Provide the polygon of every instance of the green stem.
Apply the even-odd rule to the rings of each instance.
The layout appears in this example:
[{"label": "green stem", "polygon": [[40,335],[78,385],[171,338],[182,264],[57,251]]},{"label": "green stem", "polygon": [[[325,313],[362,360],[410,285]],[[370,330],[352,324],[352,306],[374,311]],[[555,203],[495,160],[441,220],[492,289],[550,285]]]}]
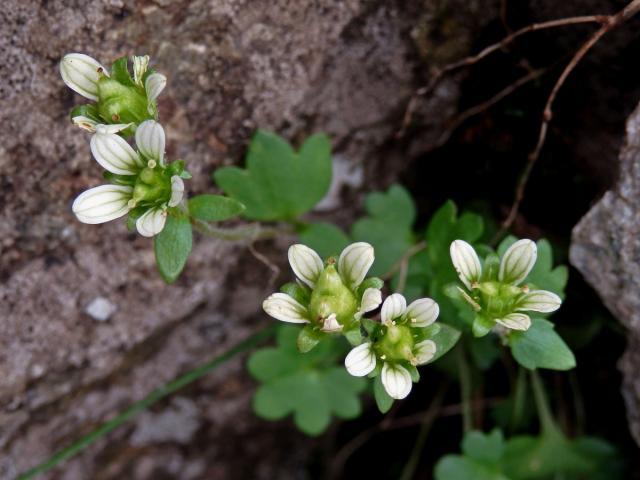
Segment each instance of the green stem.
[{"label": "green stem", "polygon": [[225,240],[232,241],[250,240],[251,241],[262,239],[273,238],[286,233],[292,233],[282,229],[271,227],[262,226],[259,222],[232,228],[226,228],[218,227],[206,222],[191,217],[191,221],[194,228],[201,234]]},{"label": "green stem", "polygon": [[433,424],[441,409],[443,400],[448,386],[443,385],[438,391],[425,414],[420,431],[417,438],[412,451],[410,457],[404,467],[401,475],[400,480],[411,480],[414,476],[415,471],[418,466],[420,455],[423,450],[429,433]]},{"label": "green stem", "polygon": [[463,421],[463,433],[469,433],[473,428],[473,424],[471,404],[471,396],[472,392],[470,370],[467,358],[462,345],[460,345],[457,350],[458,355],[459,377],[461,393],[461,397]]},{"label": "green stem", "polygon": [[525,403],[526,389],[526,373],[524,367],[519,367],[514,390],[514,400],[510,425],[511,432],[515,432],[521,422]]},{"label": "green stem", "polygon": [[42,463],[20,475],[17,480],[29,480],[50,470],[60,463],[74,456],[84,449],[120,426],[142,411],[185,386],[201,378],[222,364],[230,360],[237,355],[250,349],[274,335],[276,324],[258,332],[232,347],[228,350],[210,361],[184,374],[152,392],[146,397],[132,405],[112,419],[74,443],[53,455]]},{"label": "green stem", "polygon": [[544,433],[550,433],[559,430],[552,416],[544,386],[536,370],[534,370],[529,373],[531,373],[531,383],[537,410],[543,434]]}]

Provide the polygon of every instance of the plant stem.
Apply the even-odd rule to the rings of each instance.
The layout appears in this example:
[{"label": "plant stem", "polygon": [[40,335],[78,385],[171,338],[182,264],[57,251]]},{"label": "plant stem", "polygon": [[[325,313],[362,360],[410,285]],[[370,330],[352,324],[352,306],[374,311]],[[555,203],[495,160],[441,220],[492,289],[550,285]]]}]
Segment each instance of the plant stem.
[{"label": "plant stem", "polygon": [[294,233],[280,228],[262,226],[259,222],[232,228],[226,228],[218,227],[197,219],[191,218],[193,227],[200,233],[204,235],[225,240],[234,241],[248,240],[251,241],[262,239],[273,238],[285,233]]},{"label": "plant stem", "polygon": [[422,421],[422,425],[410,456],[401,474],[400,480],[411,480],[413,477],[419,462],[421,452],[422,452],[430,430],[441,409],[443,400],[446,393],[447,388],[446,384],[441,386],[425,414]]},{"label": "plant stem", "polygon": [[534,395],[534,397],[542,431],[542,433],[548,433],[559,430],[552,416],[544,386],[536,370],[530,371],[531,377],[531,383]]},{"label": "plant stem", "polygon": [[525,403],[526,389],[526,373],[523,367],[519,367],[514,390],[514,400],[510,424],[510,429],[512,433],[517,429],[522,419],[522,416]]},{"label": "plant stem", "polygon": [[52,469],[60,463],[74,456],[99,439],[116,429],[142,411],[185,386],[194,382],[237,355],[250,349],[272,336],[275,331],[275,325],[271,325],[247,338],[215,358],[175,379],[152,392],[146,397],[132,405],[112,419],[64,449],[58,452],[42,463],[20,475],[17,480],[29,480]]},{"label": "plant stem", "polygon": [[465,434],[469,432],[473,429],[473,423],[471,403],[471,394],[472,392],[470,371],[469,364],[464,349],[461,344],[457,350],[458,357],[459,375],[461,394],[461,398],[463,422],[463,433]]}]

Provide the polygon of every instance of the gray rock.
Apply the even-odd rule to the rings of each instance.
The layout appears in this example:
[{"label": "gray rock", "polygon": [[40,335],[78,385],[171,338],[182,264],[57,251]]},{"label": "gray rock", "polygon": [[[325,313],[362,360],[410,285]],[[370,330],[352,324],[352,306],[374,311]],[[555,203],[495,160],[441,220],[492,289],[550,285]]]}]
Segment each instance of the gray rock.
[{"label": "gray rock", "polygon": [[627,408],[630,430],[640,445],[640,380],[638,376],[640,361],[640,238],[638,232],[640,228],[640,105],[628,119],[626,127],[626,142],[620,154],[620,175],[616,185],[589,211],[574,229],[570,254],[570,260],[599,294],[605,304],[627,329],[628,348],[618,364],[624,375],[623,392]]}]

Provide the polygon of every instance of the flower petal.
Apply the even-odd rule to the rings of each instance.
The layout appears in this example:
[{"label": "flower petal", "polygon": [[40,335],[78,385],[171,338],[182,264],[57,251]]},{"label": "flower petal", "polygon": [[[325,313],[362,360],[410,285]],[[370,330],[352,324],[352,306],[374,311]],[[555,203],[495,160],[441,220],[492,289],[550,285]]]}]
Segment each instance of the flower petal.
[{"label": "flower petal", "polygon": [[361,284],[374,261],[374,249],[370,244],[363,242],[357,242],[346,247],[342,252],[338,261],[338,272],[349,287],[355,289]]},{"label": "flower petal", "polygon": [[501,260],[499,272],[499,281],[516,285],[522,282],[527,276],[535,264],[537,256],[537,248],[534,241],[527,239],[521,239],[513,244],[505,253]]},{"label": "flower petal", "polygon": [[334,313],[324,319],[322,328],[321,329],[323,332],[332,333],[341,331],[344,327],[338,323],[336,314]]},{"label": "flower petal", "polygon": [[184,182],[181,177],[175,175],[171,177],[171,197],[168,203],[168,207],[174,207],[178,205],[182,201],[184,193]]},{"label": "flower petal", "polygon": [[473,283],[479,281],[482,270],[480,261],[477,254],[472,246],[468,243],[462,240],[454,240],[450,246],[450,256],[455,269],[460,279],[469,290]]},{"label": "flower petal", "polygon": [[398,400],[406,398],[410,392],[412,387],[412,381],[410,373],[403,367],[399,365],[393,365],[385,362],[382,369],[381,376],[382,383],[386,391],[390,397]]},{"label": "flower petal", "polygon": [[561,298],[554,293],[543,290],[534,290],[536,291],[531,291],[523,295],[518,301],[515,308],[520,311],[533,311],[547,313],[555,311],[559,308],[562,302]]},{"label": "flower petal", "polygon": [[405,313],[406,309],[406,299],[400,294],[396,293],[387,297],[382,306],[381,313],[381,317],[382,323],[386,324],[390,324],[393,320],[401,316]]},{"label": "flower petal", "polygon": [[345,360],[345,366],[349,374],[358,377],[366,376],[374,370],[376,365],[376,356],[371,347],[372,347],[371,343],[366,342],[352,349],[346,357]]},{"label": "flower petal", "polygon": [[143,56],[133,56],[134,82],[138,85],[142,86],[142,79],[144,75],[148,68],[149,58],[148,54]]},{"label": "flower petal", "polygon": [[525,314],[519,313],[512,313],[503,317],[505,318],[495,320],[497,323],[505,327],[513,330],[524,331],[528,330],[531,325],[531,320],[529,316]]},{"label": "flower petal", "polygon": [[146,120],[140,124],[136,131],[135,135],[136,145],[139,151],[146,157],[158,161],[162,166],[164,163],[165,141],[165,133],[161,124],[153,120]]},{"label": "flower petal", "polygon": [[159,207],[148,210],[136,220],[136,228],[139,234],[146,237],[152,237],[160,233],[163,229],[165,225],[167,217],[167,210]]},{"label": "flower petal", "polygon": [[128,203],[131,198],[133,189],[129,186],[115,185],[108,184],[99,186],[88,190],[79,195],[73,203],[72,209],[79,221],[89,224],[97,224],[106,222],[120,217],[128,213],[130,209]]},{"label": "flower petal", "polygon": [[288,250],[288,259],[292,269],[297,277],[303,282],[313,289],[319,277],[323,270],[323,263],[320,257],[313,249],[301,244],[294,244]]},{"label": "flower petal", "polygon": [[380,289],[374,288],[367,288],[363,294],[361,301],[360,308],[354,317],[358,320],[366,313],[370,311],[375,310],[382,302],[382,293]]},{"label": "flower petal", "polygon": [[151,102],[155,101],[165,87],[167,82],[167,78],[163,75],[158,73],[154,73],[149,75],[145,81],[145,89],[147,96],[148,101]]},{"label": "flower petal", "polygon": [[439,314],[439,306],[432,298],[423,298],[414,301],[407,308],[405,316],[409,319],[411,326],[421,327],[425,327],[435,322]]},{"label": "flower petal", "polygon": [[307,314],[307,309],[290,296],[283,293],[274,293],[267,298],[263,303],[263,308],[266,313],[272,317],[278,320],[291,323],[308,323]]},{"label": "flower petal", "polygon": [[74,91],[87,98],[94,101],[98,101],[98,82],[102,74],[108,76],[108,72],[101,64],[91,57],[87,55],[78,53],[72,53],[64,56],[60,63],[60,73],[65,84]]},{"label": "flower petal", "polygon": [[121,175],[136,175],[143,164],[139,156],[127,142],[121,137],[115,134],[107,132],[99,127],[96,133],[92,137],[90,143],[91,152],[98,163],[109,172]]},{"label": "flower petal", "polygon": [[418,365],[422,365],[430,361],[435,355],[437,348],[436,344],[431,340],[425,340],[418,343],[414,346],[414,355],[416,359]]}]

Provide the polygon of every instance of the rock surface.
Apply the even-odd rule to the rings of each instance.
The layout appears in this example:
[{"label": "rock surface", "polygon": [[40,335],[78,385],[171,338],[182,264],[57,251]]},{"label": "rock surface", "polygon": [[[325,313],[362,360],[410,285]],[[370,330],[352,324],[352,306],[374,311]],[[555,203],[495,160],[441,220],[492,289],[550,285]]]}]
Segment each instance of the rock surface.
[{"label": "rock surface", "polygon": [[574,229],[570,254],[570,260],[599,294],[605,304],[627,329],[627,349],[619,364],[624,375],[623,392],[627,408],[630,429],[636,441],[640,444],[640,380],[637,373],[640,366],[640,263],[640,158],[640,105],[628,119],[626,129],[626,142],[621,152],[619,166],[620,175],[617,183],[588,213]]},{"label": "rock surface", "polygon": [[[82,100],[64,86],[58,75],[58,60],[69,51],[86,52],[106,64],[122,55],[150,53],[153,66],[170,78],[159,104],[168,139],[168,158],[185,158],[195,179],[187,186],[193,193],[209,189],[209,172],[218,165],[240,163],[249,135],[257,127],[273,129],[296,141],[316,130],[331,134],[347,183],[335,193],[360,202],[363,189],[352,181],[359,178],[371,188],[388,183],[404,165],[397,153],[381,148],[397,130],[409,95],[416,87],[417,60],[432,56],[443,62],[464,54],[468,39],[486,18],[486,2],[457,2],[445,34],[439,32],[448,49],[421,52],[413,39],[426,37],[436,6],[396,1],[326,0],[239,0],[153,1],[111,0],[106,2],[7,0],[0,12],[0,271],[0,478],[8,479],[39,462],[166,381],[221,352],[267,321],[259,312],[260,301],[272,287],[263,282],[269,271],[240,245],[199,238],[183,277],[173,286],[165,286],[156,272],[150,242],[127,232],[121,221],[95,227],[78,223],[70,213],[70,204],[77,193],[101,182],[99,170],[89,154],[87,134],[71,126],[66,113]],[[100,441],[44,478],[76,479],[239,478],[304,478],[303,464],[313,442],[304,440],[285,423],[270,424],[255,419],[249,407],[252,385],[238,359],[181,393],[181,403],[165,402]],[[425,135],[438,130],[457,102],[458,82],[446,81],[428,103],[431,113]],[[354,212],[333,199],[331,214],[348,219]],[[271,256],[281,262],[288,239],[280,239]],[[279,449],[270,448],[276,435]]]}]

